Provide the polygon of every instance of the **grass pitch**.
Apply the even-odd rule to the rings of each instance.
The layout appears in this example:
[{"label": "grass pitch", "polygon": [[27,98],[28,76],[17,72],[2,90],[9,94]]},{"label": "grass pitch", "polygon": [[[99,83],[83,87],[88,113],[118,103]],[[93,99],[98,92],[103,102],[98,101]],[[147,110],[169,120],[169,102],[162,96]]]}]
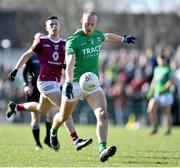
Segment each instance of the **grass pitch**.
[{"label": "grass pitch", "polygon": [[[126,130],[128,129],[112,126],[109,127],[109,131],[108,146],[116,145],[118,150],[115,156],[111,158],[105,163],[101,163],[98,158],[99,157],[98,150],[98,145],[96,136],[95,131],[95,126],[80,125],[76,125],[77,131],[80,137],[85,138],[93,138],[93,144],[77,152],[74,147],[71,140],[64,127],[60,130],[58,135],[61,144],[61,148],[59,152],[54,152],[44,145],[43,146],[43,150],[39,151],[35,151],[34,141],[32,135],[31,128],[29,124],[0,124],[0,167],[180,167],[180,127],[174,127],[172,130],[172,134],[166,137],[163,133],[164,130],[161,128],[158,134],[153,136],[149,136],[148,133],[150,128],[141,128],[137,130]],[[41,125],[41,141],[43,145],[43,139],[45,135],[45,129],[44,125]]]}]

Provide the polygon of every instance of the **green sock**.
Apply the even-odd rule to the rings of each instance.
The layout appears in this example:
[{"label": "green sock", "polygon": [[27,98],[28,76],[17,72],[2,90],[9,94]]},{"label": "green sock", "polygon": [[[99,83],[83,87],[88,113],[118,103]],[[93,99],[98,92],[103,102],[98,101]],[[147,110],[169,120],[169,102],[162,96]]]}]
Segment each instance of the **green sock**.
[{"label": "green sock", "polygon": [[171,132],[171,127],[168,127],[165,132],[165,134],[170,134]]},{"label": "green sock", "polygon": [[104,141],[105,142],[100,142],[99,145],[99,152],[102,153],[100,152],[106,148],[106,144],[108,144]]},{"label": "green sock", "polygon": [[156,130],[157,132],[158,128],[158,124],[155,123],[153,126],[153,130]]},{"label": "green sock", "polygon": [[57,129],[55,128],[51,128],[50,132],[51,136],[56,136],[57,134]]}]

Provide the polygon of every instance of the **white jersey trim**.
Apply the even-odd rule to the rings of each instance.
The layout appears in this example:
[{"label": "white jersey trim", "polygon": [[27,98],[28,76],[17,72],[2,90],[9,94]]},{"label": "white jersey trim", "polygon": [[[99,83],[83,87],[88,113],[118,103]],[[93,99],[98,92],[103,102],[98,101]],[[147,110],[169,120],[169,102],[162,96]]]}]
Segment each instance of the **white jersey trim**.
[{"label": "white jersey trim", "polygon": [[47,35],[39,38],[44,39],[48,39],[53,42],[55,43],[59,43],[61,41],[66,42],[66,39],[60,37],[57,41],[56,41],[52,39],[51,39],[49,35]]}]

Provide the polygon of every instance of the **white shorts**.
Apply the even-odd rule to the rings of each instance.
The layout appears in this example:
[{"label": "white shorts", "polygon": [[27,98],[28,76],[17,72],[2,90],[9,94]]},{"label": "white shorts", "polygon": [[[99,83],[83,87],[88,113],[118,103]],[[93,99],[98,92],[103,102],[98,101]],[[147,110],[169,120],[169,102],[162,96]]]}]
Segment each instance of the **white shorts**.
[{"label": "white shorts", "polygon": [[39,92],[45,94],[46,95],[51,93],[60,92],[61,93],[60,87],[62,87],[62,84],[55,81],[37,81],[37,85]]},{"label": "white shorts", "polygon": [[74,82],[73,85],[73,90],[74,98],[70,99],[69,99],[63,94],[64,92],[62,94],[63,99],[64,99],[69,102],[73,102],[79,100],[83,100],[86,96],[90,94],[98,91],[102,91],[103,92],[102,88],[100,86],[96,88],[96,90],[89,92],[85,92],[87,91],[82,90],[78,82]]},{"label": "white shorts", "polygon": [[155,102],[160,104],[161,106],[172,105],[174,100],[173,101],[173,97],[172,93],[163,93],[165,94],[158,95],[154,95],[153,99],[154,99]]}]

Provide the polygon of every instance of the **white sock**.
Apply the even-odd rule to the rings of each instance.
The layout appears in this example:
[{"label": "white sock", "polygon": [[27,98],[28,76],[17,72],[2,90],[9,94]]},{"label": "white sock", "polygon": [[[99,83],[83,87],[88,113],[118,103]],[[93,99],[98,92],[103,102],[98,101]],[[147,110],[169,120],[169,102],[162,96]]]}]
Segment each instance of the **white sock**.
[{"label": "white sock", "polygon": [[74,143],[75,146],[79,140],[79,138],[75,138],[77,139],[73,141]]}]

